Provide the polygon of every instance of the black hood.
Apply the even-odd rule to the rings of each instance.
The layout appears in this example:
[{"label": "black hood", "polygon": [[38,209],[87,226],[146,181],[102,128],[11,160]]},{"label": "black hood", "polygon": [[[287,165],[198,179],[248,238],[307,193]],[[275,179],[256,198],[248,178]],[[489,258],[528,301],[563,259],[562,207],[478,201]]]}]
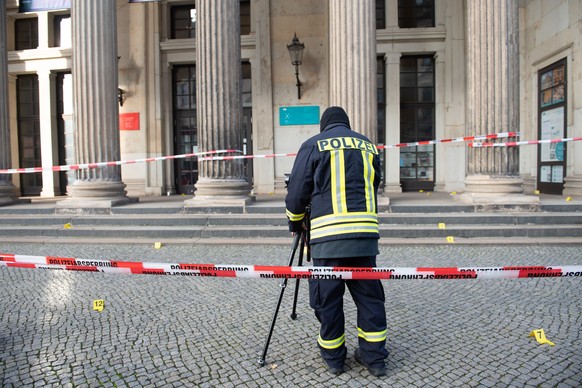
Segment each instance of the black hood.
[{"label": "black hood", "polygon": [[344,124],[346,126],[351,129],[349,118],[343,108],[335,106],[326,109],[322,115],[320,122],[320,132],[323,132],[324,129],[331,124],[338,123]]}]

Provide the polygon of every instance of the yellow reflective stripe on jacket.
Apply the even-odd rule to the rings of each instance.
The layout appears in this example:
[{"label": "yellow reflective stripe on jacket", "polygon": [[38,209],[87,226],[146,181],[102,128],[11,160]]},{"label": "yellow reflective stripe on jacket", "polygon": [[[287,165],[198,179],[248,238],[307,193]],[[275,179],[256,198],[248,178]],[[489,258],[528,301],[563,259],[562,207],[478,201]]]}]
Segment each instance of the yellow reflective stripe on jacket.
[{"label": "yellow reflective stripe on jacket", "polygon": [[313,239],[337,235],[341,234],[356,233],[368,233],[376,235],[379,233],[378,224],[362,223],[351,223],[353,224],[339,225],[332,225],[324,227],[314,230],[312,228],[310,235],[311,239]]},{"label": "yellow reflective stripe on jacket", "polygon": [[286,209],[286,214],[290,221],[301,221],[305,217],[305,213],[297,214],[295,214]]},{"label": "yellow reflective stripe on jacket", "polygon": [[345,177],[344,154],[344,150],[335,150],[330,152],[331,180],[331,196],[333,212],[336,213],[342,213],[347,211],[347,206],[345,192]]},{"label": "yellow reflective stripe on jacket", "polygon": [[378,332],[366,332],[364,331],[360,328],[358,328],[358,337],[362,338],[368,342],[380,342],[386,340],[387,334],[387,330],[385,330]]},{"label": "yellow reflective stripe on jacket", "polygon": [[374,189],[373,183],[375,178],[375,171],[373,167],[373,161],[374,155],[368,152],[362,151],[363,164],[364,168],[364,174],[366,202],[366,208],[368,212],[376,212]]},{"label": "yellow reflective stripe on jacket", "polygon": [[325,226],[333,224],[341,224],[346,223],[359,222],[378,223],[377,214],[374,212],[349,212],[351,213],[336,214],[332,214],[315,218],[311,222],[311,229],[313,230]]},{"label": "yellow reflective stripe on jacket", "polygon": [[326,349],[334,349],[338,348],[344,344],[345,342],[345,334],[342,334],[339,338],[331,340],[325,340],[321,338],[321,335],[318,336],[318,344],[322,347]]}]

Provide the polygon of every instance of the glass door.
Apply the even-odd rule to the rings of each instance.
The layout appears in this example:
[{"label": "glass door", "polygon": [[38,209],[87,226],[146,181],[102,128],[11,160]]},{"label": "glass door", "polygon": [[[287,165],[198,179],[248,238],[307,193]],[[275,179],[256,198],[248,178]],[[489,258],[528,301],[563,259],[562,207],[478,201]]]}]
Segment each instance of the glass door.
[{"label": "glass door", "polygon": [[[173,109],[174,119],[174,154],[189,154],[195,152],[198,144],[197,137],[196,96],[196,69],[194,65],[186,65],[184,66],[174,66],[173,71],[173,95],[174,105]],[[194,186],[198,179],[198,170],[197,157],[191,158],[183,158],[175,160],[175,186],[178,194],[193,194],[195,189]]]},{"label": "glass door", "polygon": [[[435,135],[435,106],[434,59],[430,56],[407,56],[401,58],[400,77],[400,143],[409,143],[421,141],[433,140]],[[406,147],[400,149],[400,177],[402,191],[430,190],[434,189],[435,164],[434,145],[422,145],[418,146]]]},{"label": "glass door", "polygon": [[[37,75],[19,75],[17,79],[17,106],[19,161],[19,167],[23,168],[36,167],[41,167],[41,145],[40,128],[39,105],[39,88]],[[42,173],[28,173],[26,174],[20,174],[21,191],[23,196],[39,196],[42,190]]]}]

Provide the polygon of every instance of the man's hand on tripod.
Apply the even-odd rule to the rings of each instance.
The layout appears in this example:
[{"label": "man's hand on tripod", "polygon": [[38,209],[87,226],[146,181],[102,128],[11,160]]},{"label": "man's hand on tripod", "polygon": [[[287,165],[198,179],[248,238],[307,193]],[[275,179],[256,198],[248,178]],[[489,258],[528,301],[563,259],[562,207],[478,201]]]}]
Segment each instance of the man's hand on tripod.
[{"label": "man's hand on tripod", "polygon": [[294,235],[300,232],[305,229],[303,220],[299,221],[289,221],[288,223],[289,227],[289,231]]}]

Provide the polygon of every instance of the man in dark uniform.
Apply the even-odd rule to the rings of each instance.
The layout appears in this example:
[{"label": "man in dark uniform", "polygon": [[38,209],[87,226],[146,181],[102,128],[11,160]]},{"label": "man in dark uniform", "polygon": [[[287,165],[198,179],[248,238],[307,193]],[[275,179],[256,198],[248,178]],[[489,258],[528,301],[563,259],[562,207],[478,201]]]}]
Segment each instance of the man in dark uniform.
[{"label": "man in dark uniform", "polygon": [[[315,266],[375,267],[378,250],[377,192],[380,180],[380,163],[377,148],[368,138],[351,130],[349,119],[345,111],[339,107],[329,107],[323,114],[320,121],[320,133],[303,143],[297,155],[288,183],[288,192],[285,202],[290,231],[296,234],[302,226],[309,205],[311,205],[310,218],[310,239],[311,254]],[[321,325],[317,343],[330,372],[337,375],[343,373],[347,350],[345,344],[343,300],[346,284],[357,307],[358,341],[359,345],[354,354],[356,361],[366,367],[373,376],[386,375],[386,323],[384,290],[380,280],[321,280],[309,279],[310,303]]]}]

